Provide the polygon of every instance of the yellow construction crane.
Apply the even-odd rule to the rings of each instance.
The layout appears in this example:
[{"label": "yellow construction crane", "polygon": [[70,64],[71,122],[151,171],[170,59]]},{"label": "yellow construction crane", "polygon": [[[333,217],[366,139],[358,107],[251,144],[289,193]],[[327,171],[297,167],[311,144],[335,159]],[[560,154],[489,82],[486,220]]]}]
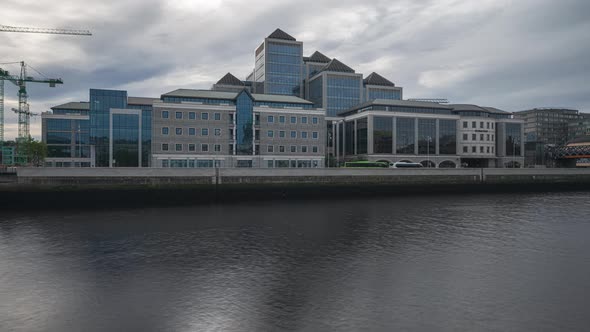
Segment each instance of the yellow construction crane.
[{"label": "yellow construction crane", "polygon": [[[30,135],[29,129],[30,123],[30,117],[34,114],[29,111],[29,106],[27,101],[28,95],[26,89],[26,82],[44,83],[48,83],[50,87],[54,87],[58,84],[64,84],[61,79],[44,78],[38,79],[27,75],[27,66],[24,61],[20,61],[21,66],[20,75],[12,75],[7,71],[0,68],[0,143],[4,142],[4,81],[7,80],[15,84],[18,88],[19,106],[18,110],[14,110],[19,115],[18,124],[17,153],[17,159],[22,163],[26,163],[26,157],[18,154],[18,143],[24,139],[28,139]],[[84,36],[91,36],[90,31],[86,30],[53,29],[41,28],[17,27],[0,25],[0,32],[40,33],[45,34],[77,35]]]}]

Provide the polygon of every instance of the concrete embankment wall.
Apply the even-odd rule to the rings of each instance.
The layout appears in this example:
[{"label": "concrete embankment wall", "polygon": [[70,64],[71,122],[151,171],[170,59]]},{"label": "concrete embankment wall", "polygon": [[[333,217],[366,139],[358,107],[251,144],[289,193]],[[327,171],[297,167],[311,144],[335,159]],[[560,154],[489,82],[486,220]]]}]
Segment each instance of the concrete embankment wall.
[{"label": "concrete embankment wall", "polygon": [[107,168],[85,169],[59,168],[24,168],[18,170],[17,181],[11,184],[4,183],[0,185],[0,204],[7,206],[18,206],[23,201],[36,202],[34,206],[56,207],[109,206],[113,205],[130,206],[140,206],[206,203],[224,201],[240,201],[266,199],[289,199],[358,198],[373,196],[419,194],[423,195],[445,193],[505,191],[574,190],[590,190],[590,169],[379,169],[375,170],[355,169],[159,169],[150,168],[140,169]]}]

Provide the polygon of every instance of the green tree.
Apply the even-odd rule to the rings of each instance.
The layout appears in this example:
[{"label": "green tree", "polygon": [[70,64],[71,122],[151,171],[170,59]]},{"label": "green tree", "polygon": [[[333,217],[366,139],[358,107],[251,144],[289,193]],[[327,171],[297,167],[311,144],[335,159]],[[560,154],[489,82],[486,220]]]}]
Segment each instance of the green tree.
[{"label": "green tree", "polygon": [[47,156],[47,146],[44,142],[37,141],[33,138],[29,137],[20,144],[19,149],[22,149],[22,155],[26,156],[29,165],[36,166],[36,167],[44,165],[44,161]]}]

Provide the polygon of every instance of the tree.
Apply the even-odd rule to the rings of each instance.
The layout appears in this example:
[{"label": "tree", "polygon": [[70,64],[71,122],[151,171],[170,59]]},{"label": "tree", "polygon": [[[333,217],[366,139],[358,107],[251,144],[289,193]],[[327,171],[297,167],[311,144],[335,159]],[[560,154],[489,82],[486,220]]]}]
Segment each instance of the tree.
[{"label": "tree", "polygon": [[44,161],[47,156],[47,145],[43,142],[37,141],[29,136],[29,137],[20,143],[19,149],[21,149],[22,153],[27,159],[29,164],[38,167],[43,165]]}]

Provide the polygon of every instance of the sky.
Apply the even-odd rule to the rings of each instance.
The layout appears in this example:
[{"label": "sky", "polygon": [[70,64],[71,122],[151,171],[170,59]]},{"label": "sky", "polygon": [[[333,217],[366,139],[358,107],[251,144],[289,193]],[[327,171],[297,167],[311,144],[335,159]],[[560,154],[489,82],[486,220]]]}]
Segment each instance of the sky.
[{"label": "sky", "polygon": [[[24,61],[46,77],[63,78],[64,84],[55,88],[42,84],[28,84],[30,111],[41,113],[56,105],[71,101],[87,101],[89,88],[125,89],[130,96],[155,97],[178,88],[207,89],[229,71],[243,80],[254,67],[254,50],[275,28],[280,28],[304,43],[304,56],[317,50],[332,58],[336,58],[366,76],[374,71],[404,88],[404,98],[446,98],[453,103],[470,103],[513,111],[537,107],[567,107],[590,113],[590,0],[374,0],[301,0],[295,1],[261,0],[105,0],[101,1],[49,0],[2,0],[2,25],[51,28],[87,29],[92,31],[92,37],[12,33],[0,32],[0,63]],[[5,81],[5,140],[17,136],[17,117],[10,109],[17,106],[16,86]],[[41,118],[35,116],[31,123],[31,135],[39,139],[41,132]],[[4,69],[17,74],[17,65],[0,65]],[[30,76],[43,77],[31,69]]]}]

